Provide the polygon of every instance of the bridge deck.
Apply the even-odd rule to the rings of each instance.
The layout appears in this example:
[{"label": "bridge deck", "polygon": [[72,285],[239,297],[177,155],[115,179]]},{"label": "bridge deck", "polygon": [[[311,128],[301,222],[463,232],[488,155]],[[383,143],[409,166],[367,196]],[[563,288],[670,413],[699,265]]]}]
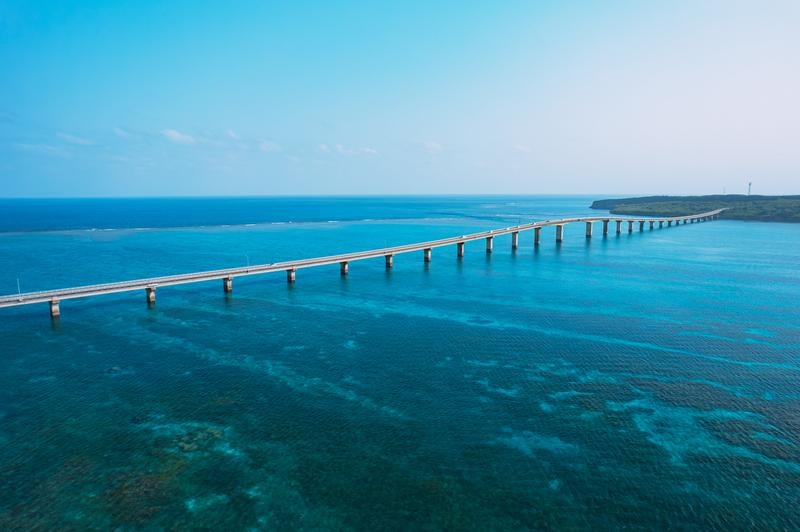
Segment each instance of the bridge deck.
[{"label": "bridge deck", "polygon": [[442,239],[357,252],[244,267],[214,270],[118,282],[0,296],[0,307],[7,307],[116,293],[197,282],[300,269],[387,256],[423,250],[531,230],[535,228],[581,222],[619,221],[624,222],[678,222],[717,216],[724,208],[695,215],[663,218],[626,218],[602,216],[569,218],[536,222]]}]

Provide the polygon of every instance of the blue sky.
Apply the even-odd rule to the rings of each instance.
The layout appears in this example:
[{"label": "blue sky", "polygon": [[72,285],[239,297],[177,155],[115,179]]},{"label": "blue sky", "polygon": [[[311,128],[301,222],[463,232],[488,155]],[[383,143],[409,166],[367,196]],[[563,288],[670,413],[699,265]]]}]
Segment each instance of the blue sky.
[{"label": "blue sky", "polygon": [[522,2],[245,2],[67,2],[3,0],[0,13],[0,196],[66,196],[445,193],[696,193],[745,192],[748,180],[759,193],[800,193],[800,1]]}]

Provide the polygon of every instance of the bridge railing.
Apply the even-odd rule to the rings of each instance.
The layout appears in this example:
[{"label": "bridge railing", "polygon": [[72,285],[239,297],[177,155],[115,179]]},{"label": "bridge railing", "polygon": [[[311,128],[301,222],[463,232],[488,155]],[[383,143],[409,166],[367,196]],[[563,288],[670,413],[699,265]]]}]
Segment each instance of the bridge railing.
[{"label": "bridge railing", "polygon": [[[294,271],[298,269],[334,264],[430,249],[484,239],[492,239],[497,236],[513,233],[518,233],[548,226],[563,226],[570,223],[588,222],[680,222],[703,219],[716,218],[724,209],[716,210],[688,216],[651,218],[600,216],[578,217],[541,221],[446,238],[395,246],[362,251],[243,267],[238,267],[123,281],[0,296],[0,308],[35,303],[101,295],[143,289],[148,289],[148,300],[154,299],[154,290],[158,287],[222,279],[226,280],[226,291],[230,290],[230,281],[235,277],[281,271],[291,272],[290,280],[294,280]],[[430,256],[426,251],[426,260]],[[348,270],[342,268],[343,274]]]}]

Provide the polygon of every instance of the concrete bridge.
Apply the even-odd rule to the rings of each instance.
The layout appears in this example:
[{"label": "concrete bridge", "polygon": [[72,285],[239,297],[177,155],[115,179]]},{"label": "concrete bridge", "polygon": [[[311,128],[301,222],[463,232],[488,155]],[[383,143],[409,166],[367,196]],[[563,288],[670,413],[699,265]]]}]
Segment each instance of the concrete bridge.
[{"label": "concrete bridge", "polygon": [[492,253],[495,237],[510,234],[512,250],[519,246],[520,232],[533,231],[533,246],[539,246],[541,239],[541,228],[555,225],[555,241],[560,244],[564,239],[565,227],[572,223],[585,223],[585,238],[592,238],[594,223],[601,223],[603,237],[612,230],[617,234],[624,232],[644,231],[647,224],[649,230],[660,228],[707,221],[717,219],[724,208],[712,211],[689,216],[656,218],[581,217],[548,220],[437,240],[364,251],[260,265],[208,271],[52,290],[0,296],[0,308],[39,303],[48,303],[51,317],[56,318],[60,315],[60,301],[70,299],[83,298],[130,291],[144,290],[148,304],[155,304],[157,288],[182,284],[218,280],[222,280],[223,290],[227,293],[232,291],[233,278],[241,276],[263,274],[274,272],[286,272],[288,283],[294,283],[299,269],[335,264],[340,264],[340,275],[348,275],[349,262],[377,258],[384,258],[387,270],[393,266],[394,256],[399,254],[422,251],[424,263],[431,262],[433,248],[456,245],[456,257],[464,257],[466,242],[484,240],[486,253]]}]

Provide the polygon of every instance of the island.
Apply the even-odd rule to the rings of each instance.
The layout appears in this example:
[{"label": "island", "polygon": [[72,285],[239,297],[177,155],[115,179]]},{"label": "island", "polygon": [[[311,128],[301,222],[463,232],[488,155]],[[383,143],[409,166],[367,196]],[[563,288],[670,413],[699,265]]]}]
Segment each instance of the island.
[{"label": "island", "polygon": [[741,220],[800,223],[800,195],[784,196],[742,195],[726,195],[686,196],[653,196],[597,200],[592,203],[591,208],[607,210],[612,214],[646,216],[682,216],[724,208],[721,218]]}]

